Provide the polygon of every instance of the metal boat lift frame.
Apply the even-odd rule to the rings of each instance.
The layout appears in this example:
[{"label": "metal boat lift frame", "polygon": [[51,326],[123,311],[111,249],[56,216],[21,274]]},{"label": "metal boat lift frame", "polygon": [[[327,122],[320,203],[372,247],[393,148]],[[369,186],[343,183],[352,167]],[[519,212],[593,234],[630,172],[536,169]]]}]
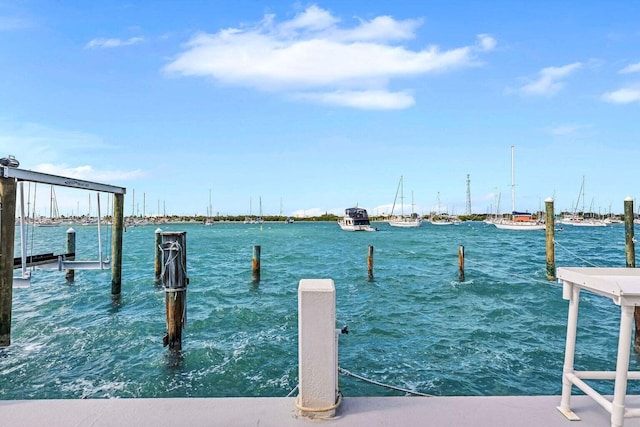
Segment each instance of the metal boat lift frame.
[{"label": "metal boat lift frame", "polygon": [[[53,268],[61,269],[65,268],[82,269],[101,269],[111,265],[111,297],[119,297],[121,288],[122,266],[122,235],[124,227],[124,197],[127,188],[44,173],[31,171],[8,166],[0,166],[0,347],[10,345],[10,329],[12,290],[14,282],[13,271],[13,263],[16,216],[16,202],[17,184],[25,181],[86,190],[109,193],[114,195],[112,230],[112,260],[106,263],[102,261],[69,261],[59,258],[54,263]],[[21,262],[23,273],[22,277],[17,277],[17,286],[28,284],[29,277],[25,274],[26,260],[24,250]],[[22,208],[24,210],[24,196],[21,190]],[[21,220],[24,228],[24,213],[22,213]],[[24,239],[24,233],[21,228],[21,238]],[[23,239],[22,248],[26,247]]]}]

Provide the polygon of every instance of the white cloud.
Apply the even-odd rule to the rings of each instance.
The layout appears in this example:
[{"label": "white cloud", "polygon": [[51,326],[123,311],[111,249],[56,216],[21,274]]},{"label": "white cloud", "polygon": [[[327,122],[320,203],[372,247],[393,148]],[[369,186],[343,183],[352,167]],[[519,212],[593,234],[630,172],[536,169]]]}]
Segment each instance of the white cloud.
[{"label": "white cloud", "polygon": [[90,181],[105,182],[118,181],[118,182],[131,180],[145,176],[144,172],[140,170],[125,171],[119,170],[97,170],[89,165],[85,165],[76,167],[72,167],[65,164],[60,164],[56,165],[49,163],[44,163],[35,166],[33,170],[44,173],[61,176]]},{"label": "white cloud", "polygon": [[626,104],[634,102],[640,102],[640,87],[633,88],[623,88],[612,92],[608,92],[602,95],[602,99],[607,102],[617,104]]},{"label": "white cloud", "polygon": [[537,79],[534,81],[520,88],[520,92],[528,95],[545,96],[552,96],[559,92],[564,86],[562,79],[567,77],[583,65],[579,62],[574,63],[559,67],[548,67],[541,70]]},{"label": "white cloud", "polygon": [[403,109],[413,106],[415,102],[413,97],[407,93],[403,92],[398,92],[394,93],[383,90],[365,90],[363,91],[345,91],[314,93],[301,93],[297,95],[298,98],[324,104],[374,110]]},{"label": "white cloud", "polygon": [[481,34],[477,36],[479,46],[482,51],[489,51],[493,50],[496,46],[497,45],[497,41],[493,38],[490,36],[486,34]]},{"label": "white cloud", "polygon": [[66,164],[71,159],[76,159],[80,157],[104,159],[103,155],[114,151],[114,147],[107,144],[98,136],[88,133],[76,131],[68,131],[51,128],[35,123],[14,122],[0,118],[0,153],[15,155],[20,162],[20,168],[80,179],[103,182],[130,180],[138,177],[145,176],[145,172],[138,170],[97,170],[88,165],[71,167]]},{"label": "white cloud", "polygon": [[488,35],[479,35],[476,44],[441,51],[437,46],[429,46],[421,50],[412,50],[400,44],[402,40],[414,39],[416,30],[422,22],[416,19],[396,20],[389,16],[380,16],[370,20],[358,20],[354,27],[338,26],[341,22],[329,12],[316,6],[311,6],[290,20],[278,23],[272,14],[253,27],[224,29],[214,34],[201,33],[194,36],[185,46],[184,50],[164,70],[174,75],[211,77],[225,84],[243,86],[266,91],[276,91],[293,94],[293,98],[360,108],[407,108],[416,103],[406,91],[391,93],[386,89],[392,79],[417,76],[477,65],[479,53],[492,50],[497,42]]},{"label": "white cloud", "polygon": [[619,73],[624,74],[631,73],[640,72],[640,63],[634,63],[636,64],[632,64],[628,65],[619,71]]},{"label": "white cloud", "polygon": [[112,48],[130,45],[136,44],[144,41],[144,37],[132,37],[125,40],[114,38],[97,38],[90,41],[85,45],[85,48]]}]

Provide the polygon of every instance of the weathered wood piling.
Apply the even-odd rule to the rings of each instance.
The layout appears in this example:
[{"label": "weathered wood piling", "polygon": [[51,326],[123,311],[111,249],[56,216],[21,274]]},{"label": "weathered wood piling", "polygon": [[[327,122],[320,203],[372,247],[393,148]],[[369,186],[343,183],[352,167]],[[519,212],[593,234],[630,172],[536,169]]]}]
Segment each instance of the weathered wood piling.
[{"label": "weathered wood piling", "polygon": [[634,205],[632,197],[627,197],[624,201],[624,214],[625,236],[626,267],[631,268],[636,268],[635,254],[634,231]]},{"label": "weathered wood piling", "polygon": [[157,285],[161,284],[162,268],[162,262],[163,252],[161,247],[162,241],[162,230],[159,228],[157,228],[154,233],[155,237],[154,242],[154,283]]},{"label": "weathered wood piling", "polygon": [[[76,250],[76,232],[73,228],[69,228],[66,233],[67,233],[66,248],[66,254],[75,254]],[[65,269],[65,279],[69,282],[74,282],[75,278],[75,269]]]},{"label": "weathered wood piling", "polygon": [[261,270],[260,272],[261,266],[260,262],[261,254],[261,245],[254,245],[252,252],[252,283],[260,283]]},{"label": "weathered wood piling", "polygon": [[367,265],[368,267],[368,280],[373,282],[374,278],[374,246],[370,245],[368,247]]},{"label": "weathered wood piling", "polygon": [[[633,200],[630,196],[624,199],[624,215],[625,237],[625,243],[626,265],[627,268],[636,268],[635,254],[634,231],[634,205]],[[635,306],[634,313],[635,328],[634,337],[634,344],[633,348],[635,353],[640,353],[640,308]]]},{"label": "weathered wood piling", "polygon": [[11,340],[12,295],[13,284],[13,270],[15,227],[16,199],[16,194],[17,184],[15,179],[11,178],[0,177],[0,286],[0,347],[10,346]]},{"label": "weathered wood piling", "polygon": [[553,198],[547,198],[545,201],[545,206],[546,216],[545,220],[546,232],[546,275],[548,280],[552,281],[556,280],[555,250],[555,225],[554,202]]},{"label": "weathered wood piling", "polygon": [[111,281],[111,290],[112,298],[119,298],[121,292],[122,272],[122,249],[124,222],[124,192],[114,194],[114,200],[112,226],[112,258]]},{"label": "weathered wood piling", "polygon": [[161,232],[162,240],[161,247],[163,256],[162,259],[162,282],[165,290],[166,318],[167,332],[163,339],[163,345],[173,349],[180,350],[182,347],[182,331],[186,322],[186,293],[188,281],[186,263],[186,232]]},{"label": "weathered wood piling", "polygon": [[458,250],[458,255],[459,277],[459,282],[464,282],[465,280],[464,262],[465,260],[464,246],[463,245],[459,245]]}]

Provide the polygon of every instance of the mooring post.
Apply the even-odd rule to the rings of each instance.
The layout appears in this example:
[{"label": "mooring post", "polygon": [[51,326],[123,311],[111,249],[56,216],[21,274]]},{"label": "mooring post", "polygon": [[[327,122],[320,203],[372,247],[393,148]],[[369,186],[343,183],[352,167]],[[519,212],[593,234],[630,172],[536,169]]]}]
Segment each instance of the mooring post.
[{"label": "mooring post", "polygon": [[163,255],[162,262],[162,281],[165,291],[166,313],[166,323],[168,331],[163,338],[163,345],[173,349],[180,350],[182,347],[182,333],[186,320],[186,292],[188,281],[186,265],[186,232],[161,232],[162,240],[161,246]]},{"label": "mooring post", "polygon": [[260,267],[261,249],[261,245],[254,245],[252,253],[252,279],[253,283],[260,283]]},{"label": "mooring post", "polygon": [[162,239],[162,231],[159,227],[155,230],[154,249],[155,247],[154,266],[154,283],[157,285],[161,283],[162,262],[163,252],[161,247]]},{"label": "mooring post", "polygon": [[311,418],[324,418],[333,417],[340,402],[339,397],[337,375],[336,302],[334,281],[329,279],[304,279],[299,281],[298,296],[298,363],[299,393],[295,401],[296,415]]},{"label": "mooring post", "polygon": [[[71,259],[71,257],[75,258],[76,244],[76,233],[74,229],[70,227],[67,231],[66,250],[66,254],[65,259]],[[68,282],[74,282],[75,276],[75,269],[65,269],[65,277]]]},{"label": "mooring post", "polygon": [[369,244],[368,249],[367,263],[368,269],[368,280],[373,282],[374,278],[374,246]]},{"label": "mooring post", "polygon": [[122,254],[123,238],[124,216],[124,194],[114,194],[113,218],[112,225],[112,260],[111,283],[111,290],[112,298],[119,298],[121,292],[122,270]]},{"label": "mooring post", "polygon": [[8,178],[0,177],[0,347],[10,346],[11,340],[12,296],[13,282],[13,268],[15,229],[16,197],[17,184],[15,178]]},{"label": "mooring post", "polygon": [[[624,214],[625,238],[626,268],[636,268],[635,253],[634,230],[634,205],[632,197],[626,197],[624,200]],[[640,308],[635,306],[634,313],[635,326],[634,339],[634,349],[635,353],[640,353]]]},{"label": "mooring post", "polygon": [[547,198],[545,201],[546,216],[545,220],[546,234],[546,275],[548,280],[552,281],[556,280],[555,250],[555,243],[554,239],[555,231],[555,225],[554,202],[553,198]]},{"label": "mooring post", "polygon": [[463,245],[459,245],[458,252],[459,276],[459,282],[463,282],[465,281],[464,262],[464,258],[465,256],[464,251],[464,247]]},{"label": "mooring post", "polygon": [[634,205],[633,200],[630,196],[624,199],[624,213],[625,235],[626,264],[627,268],[636,268],[635,254],[634,231]]}]

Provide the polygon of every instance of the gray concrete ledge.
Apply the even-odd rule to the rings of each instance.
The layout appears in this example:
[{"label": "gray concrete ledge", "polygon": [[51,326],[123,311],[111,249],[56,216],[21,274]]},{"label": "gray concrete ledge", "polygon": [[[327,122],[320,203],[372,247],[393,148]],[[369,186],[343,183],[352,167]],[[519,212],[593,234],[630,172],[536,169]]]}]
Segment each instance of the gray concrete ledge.
[{"label": "gray concrete ledge", "polygon": [[[297,419],[294,414],[294,398],[186,398],[164,399],[98,399],[76,400],[0,400],[0,426],[45,426],[49,427],[66,426],[83,427],[122,426],[151,427],[174,426],[196,427],[205,426],[253,426],[302,427],[323,424],[330,426],[413,426],[498,427],[502,426],[531,427],[598,427],[610,425],[610,418],[607,412],[587,396],[572,396],[572,409],[582,420],[578,422],[568,421],[556,408],[560,402],[560,396],[522,396],[514,397],[493,396],[489,397],[360,397],[344,398],[335,418],[330,420],[317,420]],[[640,396],[627,396],[627,407],[640,407]],[[640,418],[625,419],[625,426],[640,427]]]}]

